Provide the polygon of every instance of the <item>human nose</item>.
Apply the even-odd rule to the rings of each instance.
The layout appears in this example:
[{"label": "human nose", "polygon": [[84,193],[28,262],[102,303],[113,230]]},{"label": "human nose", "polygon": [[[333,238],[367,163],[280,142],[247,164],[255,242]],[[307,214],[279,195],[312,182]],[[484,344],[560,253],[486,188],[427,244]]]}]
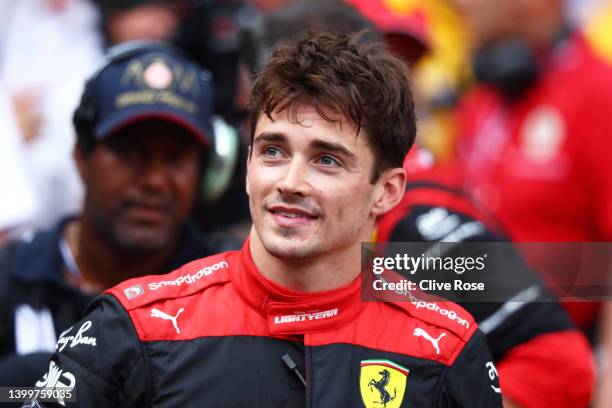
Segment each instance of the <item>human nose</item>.
[{"label": "human nose", "polygon": [[306,163],[302,160],[298,158],[294,158],[285,168],[284,172],[278,183],[278,191],[282,194],[307,196],[311,188],[307,179],[308,173],[308,169]]},{"label": "human nose", "polygon": [[144,161],[139,178],[142,186],[150,190],[158,190],[163,189],[167,186],[169,178],[169,169],[165,159],[156,155],[151,155]]}]

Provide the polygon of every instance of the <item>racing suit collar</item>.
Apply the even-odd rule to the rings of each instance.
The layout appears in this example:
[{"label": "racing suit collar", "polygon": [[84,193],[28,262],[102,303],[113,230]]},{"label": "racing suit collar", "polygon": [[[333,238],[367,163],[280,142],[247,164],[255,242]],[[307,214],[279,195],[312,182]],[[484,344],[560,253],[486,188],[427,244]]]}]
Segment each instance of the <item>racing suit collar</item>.
[{"label": "racing suit collar", "polygon": [[353,321],[363,308],[363,304],[360,298],[361,276],[357,277],[354,281],[345,286],[331,290],[318,292],[302,292],[286,288],[264,277],[254,263],[249,246],[248,238],[241,249],[239,267],[232,269],[232,280],[243,299],[260,314],[265,317],[271,334],[286,335],[302,334],[336,329]]}]

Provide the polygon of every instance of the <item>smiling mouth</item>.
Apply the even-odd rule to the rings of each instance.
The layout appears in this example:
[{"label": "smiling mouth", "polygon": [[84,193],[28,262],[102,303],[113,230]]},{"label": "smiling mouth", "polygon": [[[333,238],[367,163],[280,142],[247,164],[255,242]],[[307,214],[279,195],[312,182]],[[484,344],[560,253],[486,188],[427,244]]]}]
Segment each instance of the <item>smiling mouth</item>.
[{"label": "smiling mouth", "polygon": [[278,215],[289,218],[296,219],[315,219],[316,217],[300,211],[295,212],[297,211],[277,210],[271,210],[269,211],[273,214]]}]

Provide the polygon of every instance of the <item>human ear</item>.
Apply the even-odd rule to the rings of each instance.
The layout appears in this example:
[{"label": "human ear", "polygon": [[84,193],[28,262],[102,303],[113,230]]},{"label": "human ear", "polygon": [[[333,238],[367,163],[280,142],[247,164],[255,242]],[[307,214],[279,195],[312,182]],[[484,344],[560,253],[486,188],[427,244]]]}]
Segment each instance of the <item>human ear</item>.
[{"label": "human ear", "polygon": [[402,168],[393,168],[384,172],[376,183],[371,212],[374,216],[379,216],[387,212],[396,206],[401,200],[404,194],[406,179],[406,171]]}]

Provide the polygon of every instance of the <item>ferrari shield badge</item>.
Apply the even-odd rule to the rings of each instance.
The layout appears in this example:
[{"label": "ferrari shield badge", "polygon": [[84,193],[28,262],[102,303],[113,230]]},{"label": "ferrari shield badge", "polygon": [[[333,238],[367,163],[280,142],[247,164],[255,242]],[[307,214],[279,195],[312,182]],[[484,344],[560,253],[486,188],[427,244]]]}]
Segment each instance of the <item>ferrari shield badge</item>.
[{"label": "ferrari shield badge", "polygon": [[409,370],[394,362],[387,360],[361,360],[360,379],[360,389],[363,402],[366,408],[396,408],[400,407],[404,396]]}]

